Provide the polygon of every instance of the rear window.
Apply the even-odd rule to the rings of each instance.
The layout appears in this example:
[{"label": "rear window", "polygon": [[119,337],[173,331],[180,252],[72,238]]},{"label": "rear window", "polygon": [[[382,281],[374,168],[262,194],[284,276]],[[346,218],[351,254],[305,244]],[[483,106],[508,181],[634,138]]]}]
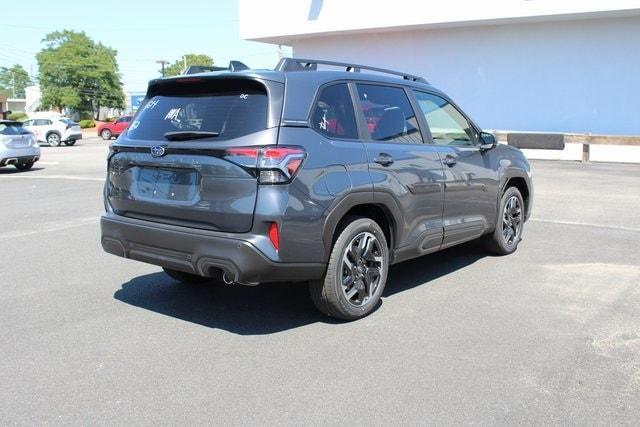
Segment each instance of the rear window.
[{"label": "rear window", "polygon": [[240,137],[265,129],[267,124],[268,98],[265,88],[260,83],[249,80],[220,80],[184,79],[185,83],[177,81],[163,84],[150,89],[148,97],[129,127],[126,135],[133,139],[165,140],[164,134],[168,132],[191,131],[215,132],[219,134],[215,139],[228,139]]},{"label": "rear window", "polygon": [[62,122],[67,125],[73,126],[77,125],[77,123],[69,119],[68,119],[64,118],[66,119],[61,119],[58,121]]},{"label": "rear window", "polygon": [[0,135],[16,135],[25,134],[29,132],[23,127],[21,123],[0,123]]},{"label": "rear window", "polygon": [[319,96],[311,118],[312,127],[321,133],[329,137],[353,139],[358,137],[356,121],[353,106],[348,88],[345,83],[339,83],[327,87],[323,89]]}]

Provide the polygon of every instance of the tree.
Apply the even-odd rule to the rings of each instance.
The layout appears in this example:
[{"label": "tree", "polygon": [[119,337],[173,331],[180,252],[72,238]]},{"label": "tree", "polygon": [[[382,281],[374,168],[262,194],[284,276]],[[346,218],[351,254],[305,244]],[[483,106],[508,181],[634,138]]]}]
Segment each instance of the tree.
[{"label": "tree", "polygon": [[0,67],[0,93],[8,97],[17,98],[25,98],[25,87],[32,85],[32,81],[26,70],[20,64],[16,64],[9,68],[5,67]]},{"label": "tree", "polygon": [[46,45],[36,56],[38,62],[40,74],[39,78],[42,95],[42,104],[60,109],[67,107],[80,112],[94,112],[98,116],[100,107],[123,108],[125,98],[116,59],[116,50],[94,41],[83,32],[65,30],[48,34],[42,41]]},{"label": "tree", "polygon": [[[165,76],[173,76],[181,74],[185,68],[185,58],[186,60],[186,65],[189,66],[193,65],[206,66],[211,66],[214,64],[214,60],[209,56],[204,54],[200,54],[188,53],[181,58],[165,68]],[[161,73],[161,69],[159,72]]]}]

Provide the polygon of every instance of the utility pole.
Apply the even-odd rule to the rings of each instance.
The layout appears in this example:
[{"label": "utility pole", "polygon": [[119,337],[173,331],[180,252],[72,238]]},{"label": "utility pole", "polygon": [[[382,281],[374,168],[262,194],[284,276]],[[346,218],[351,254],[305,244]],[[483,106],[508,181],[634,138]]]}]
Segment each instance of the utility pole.
[{"label": "utility pole", "polygon": [[157,60],[156,63],[161,64],[161,67],[162,77],[165,77],[165,64],[169,64],[169,61],[163,60]]}]

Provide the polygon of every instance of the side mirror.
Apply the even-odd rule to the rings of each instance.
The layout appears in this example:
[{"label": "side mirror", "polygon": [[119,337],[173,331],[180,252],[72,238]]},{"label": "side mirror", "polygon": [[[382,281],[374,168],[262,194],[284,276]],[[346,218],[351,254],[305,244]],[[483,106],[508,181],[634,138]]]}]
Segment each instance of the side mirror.
[{"label": "side mirror", "polygon": [[480,135],[480,144],[479,148],[484,151],[489,150],[496,147],[496,140],[494,135],[492,133],[486,132],[481,132]]}]

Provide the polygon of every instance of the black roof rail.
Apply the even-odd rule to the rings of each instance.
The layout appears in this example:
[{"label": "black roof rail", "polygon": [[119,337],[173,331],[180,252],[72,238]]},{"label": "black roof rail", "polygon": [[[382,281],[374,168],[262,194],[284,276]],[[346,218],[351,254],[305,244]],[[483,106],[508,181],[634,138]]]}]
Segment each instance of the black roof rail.
[{"label": "black roof rail", "polygon": [[228,71],[235,72],[250,69],[247,65],[239,61],[231,60],[229,63],[228,67],[209,66],[193,65],[188,66],[182,74],[184,75],[215,71]]},{"label": "black roof rail", "polygon": [[417,82],[428,83],[424,78],[409,74],[391,70],[363,65],[332,61],[312,59],[296,58],[281,58],[275,68],[276,71],[316,71],[318,64],[339,67],[344,67],[347,72],[360,72],[361,70],[365,70],[394,75],[402,77],[403,79]]}]

